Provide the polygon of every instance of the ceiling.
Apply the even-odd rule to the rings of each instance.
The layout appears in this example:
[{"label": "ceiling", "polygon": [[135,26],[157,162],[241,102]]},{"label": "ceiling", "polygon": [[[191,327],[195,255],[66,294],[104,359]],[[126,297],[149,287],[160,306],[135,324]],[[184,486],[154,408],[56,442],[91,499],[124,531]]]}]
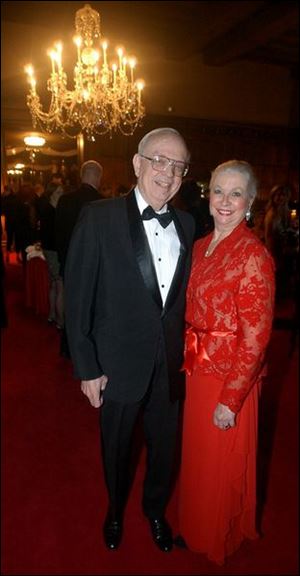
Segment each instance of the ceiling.
[{"label": "ceiling", "polygon": [[[151,77],[152,71],[149,62],[149,52],[157,63],[162,58],[172,62],[184,62],[190,59],[200,59],[204,65],[211,67],[225,67],[233,62],[249,61],[283,67],[296,76],[298,70],[299,48],[299,15],[298,2],[290,1],[269,2],[261,1],[223,1],[151,1],[135,2],[129,1],[91,2],[91,7],[100,12],[103,35],[109,38],[111,45],[115,45],[121,40],[143,63],[143,75]],[[2,51],[1,82],[2,104],[2,117],[6,126],[6,146],[18,146],[31,126],[29,113],[26,107],[27,86],[23,67],[31,59],[37,71],[37,75],[49,77],[49,62],[46,56],[47,49],[58,39],[63,39],[66,47],[72,43],[75,13],[85,2],[51,2],[1,1]],[[151,113],[151,106],[154,106],[155,91],[148,102],[147,112]],[[55,145],[55,135],[48,142]]]},{"label": "ceiling", "polygon": [[[194,54],[202,54],[205,63],[212,66],[221,66],[233,60],[244,59],[267,62],[289,67],[298,65],[299,51],[299,38],[298,3],[294,1],[277,1],[273,2],[236,0],[232,1],[146,1],[141,2],[125,1],[104,2],[91,2],[91,6],[100,13],[105,34],[113,38],[118,38],[138,49],[143,44],[161,46],[167,58],[184,59]],[[74,22],[75,11],[84,6],[84,2],[23,1],[5,1],[1,3],[1,12],[2,22],[18,23],[48,30],[53,42],[53,27],[57,36],[64,35]],[[15,38],[14,50],[26,50],[21,38]],[[234,42],[228,40],[234,36]]]}]

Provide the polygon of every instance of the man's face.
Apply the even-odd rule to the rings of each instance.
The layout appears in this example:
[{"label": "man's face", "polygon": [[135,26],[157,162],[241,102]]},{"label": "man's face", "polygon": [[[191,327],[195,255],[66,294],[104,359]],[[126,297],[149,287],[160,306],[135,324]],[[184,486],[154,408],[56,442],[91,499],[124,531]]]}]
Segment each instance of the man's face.
[{"label": "man's face", "polygon": [[59,176],[53,176],[52,181],[54,186],[55,185],[57,187],[61,185],[62,183],[61,177]]},{"label": "man's face", "polygon": [[[159,171],[152,166],[151,160],[145,158],[139,154],[136,154],[133,159],[133,164],[139,190],[147,203],[152,206],[154,210],[158,211],[176,194],[179,189],[182,182],[182,176],[176,175],[174,165],[168,164],[165,170]],[[175,161],[186,163],[188,162],[188,153],[182,140],[175,135],[168,134],[151,139],[142,154],[150,159],[156,156],[162,156]]]}]

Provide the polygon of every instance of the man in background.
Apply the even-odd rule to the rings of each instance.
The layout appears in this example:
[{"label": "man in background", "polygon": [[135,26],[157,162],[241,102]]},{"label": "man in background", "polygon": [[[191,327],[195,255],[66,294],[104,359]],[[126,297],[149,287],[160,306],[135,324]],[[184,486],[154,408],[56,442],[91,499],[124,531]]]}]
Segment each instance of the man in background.
[{"label": "man in background", "polygon": [[[103,172],[102,166],[97,162],[93,160],[88,160],[82,164],[81,171],[81,186],[75,191],[61,196],[56,207],[55,232],[57,250],[60,267],[60,274],[64,280],[65,262],[72,233],[80,212],[85,203],[92,202],[101,198],[100,189]],[[62,356],[70,357],[66,332],[63,328],[61,338],[61,345],[60,352]]]}]

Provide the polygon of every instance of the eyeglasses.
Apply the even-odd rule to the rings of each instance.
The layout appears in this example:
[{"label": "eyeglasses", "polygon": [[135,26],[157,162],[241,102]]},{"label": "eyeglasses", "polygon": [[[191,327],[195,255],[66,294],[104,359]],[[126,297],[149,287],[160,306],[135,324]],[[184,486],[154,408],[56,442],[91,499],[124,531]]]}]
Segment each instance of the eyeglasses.
[{"label": "eyeglasses", "polygon": [[169,166],[172,166],[174,175],[181,178],[187,175],[189,169],[189,165],[185,162],[178,161],[168,158],[164,156],[156,155],[151,158],[146,156],[142,154],[139,154],[141,157],[151,161],[152,168],[158,172],[162,172],[166,171]]}]

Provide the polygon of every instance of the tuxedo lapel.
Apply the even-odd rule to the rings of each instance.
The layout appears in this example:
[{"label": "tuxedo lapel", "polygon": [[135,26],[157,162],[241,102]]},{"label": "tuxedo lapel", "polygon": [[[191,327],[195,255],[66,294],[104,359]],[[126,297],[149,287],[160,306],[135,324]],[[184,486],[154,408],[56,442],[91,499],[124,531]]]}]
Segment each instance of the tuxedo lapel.
[{"label": "tuxedo lapel", "polygon": [[134,251],[143,280],[153,299],[160,309],[162,309],[162,302],[151,252],[139,210],[136,201],[134,191],[131,191],[126,198],[126,202],[128,217],[130,234]]}]

